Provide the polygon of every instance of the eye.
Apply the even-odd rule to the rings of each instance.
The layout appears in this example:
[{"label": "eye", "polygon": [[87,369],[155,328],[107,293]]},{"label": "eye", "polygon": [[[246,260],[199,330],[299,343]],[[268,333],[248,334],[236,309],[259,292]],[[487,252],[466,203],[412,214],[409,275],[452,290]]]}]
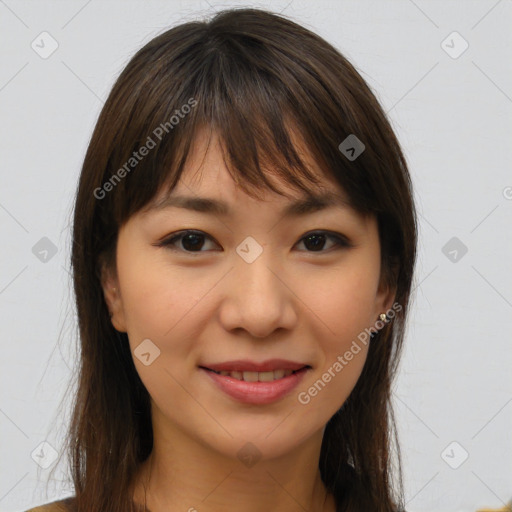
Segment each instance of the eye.
[{"label": "eye", "polygon": [[[186,253],[195,253],[206,252],[201,250],[205,245],[204,240],[214,241],[211,237],[203,232],[195,230],[187,230],[177,233],[170,237],[152,245],[161,247],[165,247],[171,250],[176,251],[181,250]],[[300,239],[298,244],[303,243],[308,252],[329,252],[323,249],[328,238],[335,243],[330,247],[347,248],[354,246],[345,236],[338,233],[333,233],[326,231],[315,231],[307,234]],[[181,242],[182,248],[176,247],[177,242]]]},{"label": "eye", "polygon": [[211,240],[213,239],[201,231],[187,230],[178,233],[171,237],[160,242],[154,245],[166,247],[172,250],[181,250],[175,247],[176,243],[181,240],[182,246],[186,252],[205,252],[200,250],[204,245],[204,238]]},{"label": "eye", "polygon": [[313,249],[307,252],[328,252],[321,250],[324,248],[326,239],[330,239],[334,242],[333,246],[340,248],[347,248],[352,247],[352,245],[347,238],[343,235],[337,233],[333,233],[326,231],[317,231],[306,234],[299,242],[304,244],[308,249]]}]

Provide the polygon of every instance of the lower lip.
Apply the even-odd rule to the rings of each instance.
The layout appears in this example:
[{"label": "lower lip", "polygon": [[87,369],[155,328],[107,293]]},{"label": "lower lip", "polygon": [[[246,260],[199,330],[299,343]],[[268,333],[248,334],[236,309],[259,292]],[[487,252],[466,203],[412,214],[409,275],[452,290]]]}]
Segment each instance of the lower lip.
[{"label": "lower lip", "polygon": [[286,377],[269,382],[248,382],[239,380],[228,376],[224,376],[203,368],[199,368],[206,373],[221,390],[236,400],[244,403],[260,405],[272,403],[287,395],[299,384],[308,370],[308,368],[304,368]]}]

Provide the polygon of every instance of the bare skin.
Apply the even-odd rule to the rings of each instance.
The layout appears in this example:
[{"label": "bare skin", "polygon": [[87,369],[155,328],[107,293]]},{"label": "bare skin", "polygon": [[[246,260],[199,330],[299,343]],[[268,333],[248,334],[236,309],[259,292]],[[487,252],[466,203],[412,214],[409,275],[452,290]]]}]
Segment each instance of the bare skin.
[{"label": "bare skin", "polygon": [[[198,136],[182,177],[172,195],[202,196],[226,201],[232,213],[225,216],[173,207],[136,213],[119,231],[116,260],[117,268],[104,271],[103,289],[115,329],[128,333],[132,352],[147,338],[159,349],[161,354],[147,367],[135,356],[136,368],[151,397],[154,444],[151,455],[134,479],[133,500],[154,512],[176,510],[210,512],[237,511],[244,512],[335,512],[335,502],[321,480],[318,464],[325,425],[349,396],[361,373],[369,346],[361,344],[360,350],[307,404],[298,401],[298,392],[307,392],[350,347],[364,329],[374,325],[379,315],[391,307],[395,294],[381,280],[379,237],[376,219],[363,217],[349,207],[337,206],[299,216],[282,218],[281,209],[304,194],[280,182],[275,183],[289,194],[288,198],[266,190],[264,200],[253,199],[236,186],[226,167],[214,138],[205,156],[207,137],[203,132]],[[265,360],[273,358],[291,359],[312,366],[297,389],[272,404],[260,405],[241,403],[216,388],[200,365],[236,359]],[[188,228],[201,232],[197,251],[182,237],[173,243],[174,250],[156,243]],[[249,236],[256,240],[263,252],[249,264],[235,250]],[[249,442],[255,447],[260,458],[249,468],[237,454]],[[345,193],[332,178],[325,177],[316,191]],[[329,231],[317,250],[305,241],[305,234]],[[331,233],[345,235],[353,246],[338,246]]]}]

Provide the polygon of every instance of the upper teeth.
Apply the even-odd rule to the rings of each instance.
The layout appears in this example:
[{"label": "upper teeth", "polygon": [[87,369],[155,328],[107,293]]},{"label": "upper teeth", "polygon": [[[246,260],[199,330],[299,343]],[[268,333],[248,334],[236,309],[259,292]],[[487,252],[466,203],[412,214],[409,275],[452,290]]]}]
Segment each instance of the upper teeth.
[{"label": "upper teeth", "polygon": [[246,371],[242,372],[238,371],[225,371],[215,372],[225,376],[229,376],[238,380],[241,380],[249,382],[268,382],[285,377],[291,375],[294,371],[287,369],[288,370],[281,369],[277,370],[265,372],[260,372]]}]

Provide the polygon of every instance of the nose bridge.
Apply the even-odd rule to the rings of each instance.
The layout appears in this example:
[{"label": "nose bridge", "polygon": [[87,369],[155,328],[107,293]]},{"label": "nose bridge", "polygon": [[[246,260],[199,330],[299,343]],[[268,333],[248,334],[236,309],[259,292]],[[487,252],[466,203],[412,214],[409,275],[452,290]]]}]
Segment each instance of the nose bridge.
[{"label": "nose bridge", "polygon": [[293,295],[278,277],[281,268],[276,258],[272,258],[272,250],[258,244],[254,239],[242,242],[237,248],[237,254],[234,260],[234,266],[227,295],[226,306],[221,316],[227,329],[242,327],[256,337],[265,337],[279,327],[291,328],[292,324],[296,317],[291,299]]},{"label": "nose bridge", "polygon": [[277,295],[280,295],[282,290],[279,290],[279,282],[271,268],[278,266],[274,258],[272,258],[272,252],[266,243],[264,246],[258,244],[253,239],[242,242],[237,249],[237,257],[235,265],[236,292],[237,300],[255,300],[263,305],[272,303],[278,300]]}]

